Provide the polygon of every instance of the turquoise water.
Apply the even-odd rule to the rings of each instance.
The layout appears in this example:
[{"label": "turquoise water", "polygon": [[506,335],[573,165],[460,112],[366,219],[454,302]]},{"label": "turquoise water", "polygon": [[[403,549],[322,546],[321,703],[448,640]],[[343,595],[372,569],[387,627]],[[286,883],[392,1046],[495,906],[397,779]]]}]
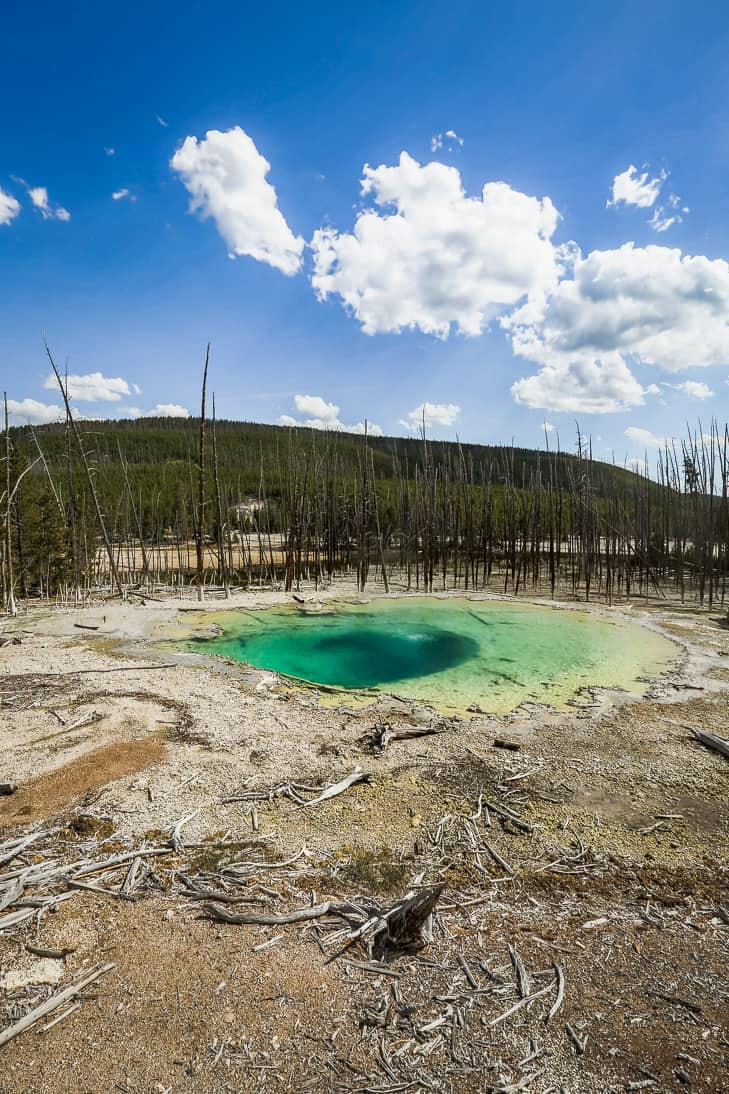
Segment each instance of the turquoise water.
[{"label": "turquoise water", "polygon": [[673,644],[636,624],[592,614],[507,602],[455,599],[405,598],[376,600],[366,604],[336,604],[321,611],[281,608],[252,611],[235,610],[205,615],[204,624],[215,624],[220,633],[215,637],[191,638],[194,647],[312,683],[353,690],[375,688],[450,709],[464,709],[475,704],[485,710],[504,713],[526,699],[562,706],[586,684],[640,690],[637,676],[654,676],[667,667],[673,657]]}]

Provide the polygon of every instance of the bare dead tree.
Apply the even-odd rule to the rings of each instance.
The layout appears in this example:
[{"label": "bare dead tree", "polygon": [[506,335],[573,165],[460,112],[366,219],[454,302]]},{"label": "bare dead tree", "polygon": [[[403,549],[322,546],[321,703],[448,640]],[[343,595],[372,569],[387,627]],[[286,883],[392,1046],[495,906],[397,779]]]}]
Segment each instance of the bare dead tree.
[{"label": "bare dead tree", "polygon": [[4,561],[5,579],[5,605],[7,613],[13,616],[17,615],[17,606],[15,602],[11,526],[11,507],[12,503],[10,458],[11,452],[7,396],[4,392],[5,459],[5,525],[4,529],[5,537]]},{"label": "bare dead tree", "polygon": [[205,497],[205,425],[206,403],[206,388],[210,348],[209,342],[206,351],[202,385],[200,426],[199,431],[198,470],[198,514],[196,544],[196,570],[197,598],[200,603],[204,600],[204,547],[205,525],[204,511]]},{"label": "bare dead tree", "polygon": [[124,592],[119,574],[113,549],[107,530],[87,455],[75,420],[72,416],[70,402],[67,389],[60,375],[46,340],[44,338],[44,347],[60,389],[67,415],[68,421],[78,448],[102,537],[109,560],[111,574],[119,595],[123,598]]},{"label": "bare dead tree", "polygon": [[215,496],[217,543],[220,574],[226,599],[230,598],[230,587],[228,569],[225,554],[223,536],[223,513],[221,501],[221,496],[217,448],[216,427],[215,396],[213,392],[212,404],[213,408],[212,417],[212,438],[214,489]]}]

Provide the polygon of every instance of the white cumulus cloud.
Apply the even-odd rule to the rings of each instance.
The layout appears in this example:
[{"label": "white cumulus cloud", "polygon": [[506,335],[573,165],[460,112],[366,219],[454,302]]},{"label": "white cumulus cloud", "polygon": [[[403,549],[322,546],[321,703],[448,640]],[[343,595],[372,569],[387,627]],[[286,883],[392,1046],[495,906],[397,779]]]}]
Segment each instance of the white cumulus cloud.
[{"label": "white cumulus cloud", "polygon": [[20,401],[8,399],[8,408],[9,418],[19,424],[45,424],[65,418],[65,413],[59,406],[46,404],[31,398],[26,398]]},{"label": "white cumulus cloud", "polygon": [[260,153],[249,135],[237,126],[227,131],[209,130],[201,141],[189,135],[170,161],[172,169],[178,174],[191,195],[190,212],[199,212],[203,218],[212,218],[232,257],[246,255],[272,266],[289,276],[299,272],[304,244],[303,238],[294,235],[278,206],[276,190],[266,179],[271,166]]},{"label": "white cumulus cloud", "polygon": [[479,197],[466,197],[458,170],[435,161],[423,166],[404,151],[396,166],[365,167],[361,184],[363,197],[372,199],[374,206],[358,213],[352,234],[325,227],[315,232],[311,244],[314,256],[312,284],[320,300],[337,294],[368,334],[416,329],[445,339],[454,325],[463,335],[479,335],[493,316],[531,293],[542,293],[556,282],[560,269],[560,253],[550,242],[560,217],[548,196],[540,200],[514,190],[505,182],[486,182]]},{"label": "white cumulus cloud", "polygon": [[406,418],[400,420],[400,424],[409,430],[416,431],[424,427],[440,426],[449,427],[454,425],[460,413],[461,407],[455,404],[438,404],[423,402],[407,413]]},{"label": "white cumulus cloud", "polygon": [[0,188],[0,225],[6,225],[11,223],[19,214],[21,210],[20,202],[10,194]]},{"label": "white cumulus cloud", "polygon": [[595,412],[620,411],[642,403],[646,394],[655,393],[655,385],[643,388],[630,367],[637,363],[675,372],[685,368],[729,364],[729,263],[722,259],[683,255],[680,250],[653,245],[642,249],[628,243],[615,250],[599,251],[575,258],[572,272],[541,300],[530,301],[501,322],[511,334],[514,353],[542,366],[537,374],[517,381],[511,389],[517,402],[544,409]]},{"label": "white cumulus cloud", "polygon": [[130,190],[127,188],[122,188],[112,192],[112,199],[117,202],[126,198],[130,198],[130,200],[134,200],[134,198],[130,196]]},{"label": "white cumulus cloud", "polygon": [[607,202],[607,206],[616,206],[622,204],[635,206],[641,208],[649,208],[653,206],[659,196],[668,173],[664,170],[651,179],[649,171],[639,172],[635,165],[630,165],[625,171],[615,176],[611,188],[611,196]]},{"label": "white cumulus cloud", "polygon": [[[294,405],[299,417],[295,417],[291,415],[280,415],[278,424],[284,426],[299,426],[315,429],[361,434],[365,433],[365,422],[359,422],[352,424],[346,424],[339,419],[340,407],[335,404],[328,402],[319,396],[296,394],[294,398]],[[367,422],[366,429],[369,436],[382,436],[383,432],[380,426],[375,423]]]},{"label": "white cumulus cloud", "polygon": [[28,194],[34,207],[38,209],[44,219],[54,219],[62,221],[69,221],[71,217],[70,212],[64,207],[50,204],[48,192],[46,186],[28,187]]},{"label": "white cumulus cloud", "polygon": [[[120,377],[113,378],[104,376],[100,371],[87,374],[70,374],[63,379],[66,384],[69,397],[83,402],[118,402],[123,396],[131,394],[128,382]],[[44,381],[44,388],[51,390],[57,387],[57,381],[54,375],[50,374]]]}]

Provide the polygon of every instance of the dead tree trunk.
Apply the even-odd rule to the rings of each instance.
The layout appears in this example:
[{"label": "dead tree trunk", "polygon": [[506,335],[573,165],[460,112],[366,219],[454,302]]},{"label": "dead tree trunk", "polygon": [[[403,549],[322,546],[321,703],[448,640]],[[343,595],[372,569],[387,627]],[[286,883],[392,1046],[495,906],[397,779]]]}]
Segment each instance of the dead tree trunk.
[{"label": "dead tree trunk", "polygon": [[59,373],[49,347],[46,341],[45,349],[60,389],[67,414],[67,418],[79,451],[92,498],[102,537],[109,561],[111,573],[119,595],[123,598],[124,594],[112,546],[109,539],[90,467],[77,425],[71,413],[71,408],[67,390]]},{"label": "dead tree trunk", "polygon": [[13,616],[17,615],[17,607],[14,594],[14,583],[11,526],[11,506],[12,498],[10,485],[11,481],[10,460],[10,442],[7,394],[4,392],[5,455],[5,538],[5,604],[7,613]]},{"label": "dead tree trunk", "polygon": [[205,528],[204,511],[205,489],[205,413],[206,387],[210,347],[208,342],[203,375],[201,403],[201,414],[199,434],[198,483],[198,517],[196,543],[196,565],[197,599],[201,603],[204,599],[204,540]]},{"label": "dead tree trunk", "polygon": [[212,437],[213,464],[217,533],[217,540],[220,574],[226,599],[230,598],[230,588],[228,568],[224,550],[223,531],[223,520],[217,451],[216,430],[215,397],[213,392]]}]

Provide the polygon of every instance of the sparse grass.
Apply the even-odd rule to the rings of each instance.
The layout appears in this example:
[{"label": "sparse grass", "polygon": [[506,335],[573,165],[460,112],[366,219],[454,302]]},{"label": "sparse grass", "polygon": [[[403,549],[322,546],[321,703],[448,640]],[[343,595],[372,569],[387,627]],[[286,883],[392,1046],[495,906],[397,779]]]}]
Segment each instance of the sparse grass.
[{"label": "sparse grass", "polygon": [[386,845],[376,850],[361,848],[352,849],[350,862],[340,872],[340,879],[358,891],[382,893],[390,893],[403,888],[412,869],[412,861],[396,858],[391,848]]}]

